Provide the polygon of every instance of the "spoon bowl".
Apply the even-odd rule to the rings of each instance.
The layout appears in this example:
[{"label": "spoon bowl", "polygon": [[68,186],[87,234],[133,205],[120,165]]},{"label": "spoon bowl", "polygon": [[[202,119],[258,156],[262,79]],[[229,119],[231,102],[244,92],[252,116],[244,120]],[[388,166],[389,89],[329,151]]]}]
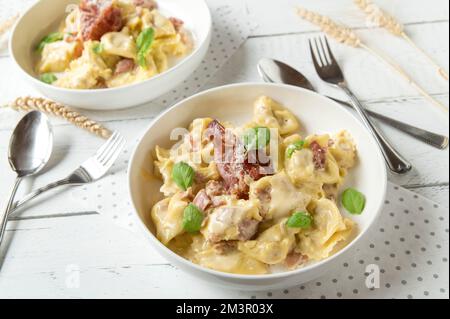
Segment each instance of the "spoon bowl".
[{"label": "spoon bowl", "polygon": [[23,178],[39,173],[47,163],[50,157],[53,147],[53,133],[48,119],[43,113],[36,111],[30,112],[21,119],[14,130],[10,140],[8,155],[9,162],[12,169],[17,175],[9,201],[3,213],[0,213],[0,247],[2,242],[7,222],[8,215],[11,209],[14,198],[18,188]]}]

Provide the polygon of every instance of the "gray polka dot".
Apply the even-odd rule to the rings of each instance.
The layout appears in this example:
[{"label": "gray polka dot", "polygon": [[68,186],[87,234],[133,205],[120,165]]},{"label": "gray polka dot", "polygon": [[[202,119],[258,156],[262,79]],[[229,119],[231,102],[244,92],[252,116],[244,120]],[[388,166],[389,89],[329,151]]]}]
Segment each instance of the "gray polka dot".
[{"label": "gray polka dot", "polygon": [[321,282],[316,282],[316,286],[318,286],[318,287],[322,285]]},{"label": "gray polka dot", "polygon": [[400,266],[396,266],[396,270],[400,271],[401,269],[401,267]]},{"label": "gray polka dot", "polygon": [[333,279],[332,281],[333,283],[337,283],[339,281],[337,279]]},{"label": "gray polka dot", "polygon": [[347,268],[349,266],[348,263],[344,263],[343,266]]},{"label": "gray polka dot", "polygon": [[416,263],[412,263],[411,266],[411,267],[416,268],[417,266],[417,264]]},{"label": "gray polka dot", "polygon": [[354,294],[358,294],[359,290],[358,292],[358,289],[354,289],[353,292]]},{"label": "gray polka dot", "polygon": [[422,283],[423,279],[422,277],[418,277],[417,279],[420,283],[421,281]]},{"label": "gray polka dot", "polygon": [[429,295],[429,292],[428,291],[424,291],[424,295],[427,296]]},{"label": "gray polka dot", "polygon": [[440,291],[441,293],[445,293],[447,291],[443,288],[441,288]]},{"label": "gray polka dot", "polygon": [[405,280],[403,280],[401,281],[402,285],[406,285],[407,283],[407,281]]},{"label": "gray polka dot", "polygon": [[385,245],[390,245],[390,242],[389,241],[385,241]]},{"label": "gray polka dot", "polygon": [[338,292],[337,295],[337,297],[341,298],[342,297],[342,293]]},{"label": "gray polka dot", "polygon": [[385,286],[387,288],[391,288],[391,284],[390,283],[386,283]]},{"label": "gray polka dot", "polygon": [[288,291],[287,289],[283,291],[284,294],[288,294],[289,293],[289,289]]},{"label": "gray polka dot", "polygon": [[436,279],[440,278],[439,277],[439,275],[437,274],[433,274],[433,278]]},{"label": "gray polka dot", "polygon": [[405,214],[409,214],[409,210],[407,209],[405,209],[404,212]]},{"label": "gray polka dot", "polygon": [[364,264],[364,260],[359,260],[360,265],[361,264]]},{"label": "gray polka dot", "polygon": [[390,256],[391,258],[395,258],[397,256],[393,253],[391,253]]},{"label": "gray polka dot", "polygon": [[369,247],[373,249],[374,247],[375,249],[375,245],[374,244],[370,244]]},{"label": "gray polka dot", "polygon": [[274,295],[270,292],[268,292],[267,295],[268,297],[272,297],[270,296]]},{"label": "gray polka dot", "polygon": [[326,299],[326,296],[322,295],[321,298],[322,299]]},{"label": "gray polka dot", "polygon": [[350,280],[353,280],[354,278],[354,277],[350,275],[351,276],[348,276],[349,281]]},{"label": "gray polka dot", "polygon": [[407,297],[409,299],[413,299],[413,296],[409,294]]}]

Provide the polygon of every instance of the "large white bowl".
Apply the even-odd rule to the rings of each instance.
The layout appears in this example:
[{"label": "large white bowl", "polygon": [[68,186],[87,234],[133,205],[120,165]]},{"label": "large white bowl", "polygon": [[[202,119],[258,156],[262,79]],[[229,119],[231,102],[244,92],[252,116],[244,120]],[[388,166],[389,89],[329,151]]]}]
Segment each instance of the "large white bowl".
[{"label": "large white bowl", "polygon": [[204,0],[166,0],[158,2],[162,13],[180,18],[184,21],[187,28],[192,32],[195,43],[195,50],[176,65],[164,73],[142,82],[117,88],[90,90],[77,90],[60,88],[41,82],[37,77],[35,71],[36,56],[34,50],[37,44],[45,35],[55,30],[67,14],[66,10],[70,5],[78,4],[80,0],[40,0],[23,15],[14,28],[10,40],[10,53],[19,70],[30,84],[47,97],[53,100],[70,106],[88,109],[97,109],[101,110],[118,109],[139,105],[152,100],[170,91],[189,77],[200,64],[207,52],[211,38],[212,22],[209,9]]},{"label": "large white bowl", "polygon": [[[199,94],[177,104],[155,119],[140,140],[131,159],[129,169],[129,191],[138,218],[151,245],[173,264],[186,272],[211,283],[232,288],[251,290],[279,289],[309,281],[338,265],[338,261],[345,255],[355,260],[357,252],[352,249],[362,238],[375,221],[384,201],[387,179],[385,163],[376,143],[364,127],[352,114],[336,103],[313,92],[290,86],[271,84],[239,84],[213,89]],[[350,186],[357,188],[367,196],[367,205],[361,216],[350,216],[358,225],[358,235],[350,244],[328,259],[294,271],[258,276],[228,274],[204,268],[194,264],[177,255],[164,246],[155,236],[150,214],[151,207],[161,196],[159,192],[160,183],[149,177],[153,171],[153,165],[150,153],[156,145],[169,147],[175,143],[168,138],[173,128],[180,127],[186,128],[194,118],[209,117],[238,124],[243,124],[251,119],[255,100],[262,95],[267,95],[282,103],[299,118],[305,133],[330,133],[345,129],[352,133],[358,148],[359,162],[349,175],[345,187]]]}]

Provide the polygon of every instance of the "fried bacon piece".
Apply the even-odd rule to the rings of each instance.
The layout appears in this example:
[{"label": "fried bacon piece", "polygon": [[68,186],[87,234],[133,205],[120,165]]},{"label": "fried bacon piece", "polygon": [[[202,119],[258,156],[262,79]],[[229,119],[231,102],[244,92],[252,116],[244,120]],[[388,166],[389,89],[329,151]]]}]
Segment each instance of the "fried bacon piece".
[{"label": "fried bacon piece", "polygon": [[120,31],[123,26],[122,13],[120,9],[116,7],[114,7],[111,0],[82,0],[79,7],[81,12],[80,20],[81,32],[81,37],[83,41],[94,40],[99,40],[104,34],[109,32]]},{"label": "fried bacon piece", "polygon": [[327,150],[326,148],[322,148],[318,142],[314,141],[310,144],[310,148],[313,153],[313,161],[316,169],[321,170],[319,169],[324,169],[326,164],[326,156]]},{"label": "fried bacon piece", "polygon": [[228,193],[236,195],[239,198],[248,199],[249,187],[245,179],[249,177],[255,181],[272,172],[270,170],[266,171],[262,168],[263,166],[254,158],[249,162],[249,154],[246,153],[245,148],[239,139],[216,120],[210,123],[207,131],[208,137],[214,142],[214,159]]}]

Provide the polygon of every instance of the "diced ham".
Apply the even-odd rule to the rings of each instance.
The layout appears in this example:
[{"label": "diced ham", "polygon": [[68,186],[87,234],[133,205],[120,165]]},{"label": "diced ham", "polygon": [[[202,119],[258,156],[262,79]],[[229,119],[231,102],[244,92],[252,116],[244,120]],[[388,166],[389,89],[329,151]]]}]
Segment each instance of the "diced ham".
[{"label": "diced ham", "polygon": [[99,40],[104,34],[109,32],[120,31],[123,26],[122,14],[121,10],[113,5],[111,0],[82,0],[79,7],[81,13],[80,17],[81,35],[83,41],[94,40]]},{"label": "diced ham", "polygon": [[157,1],[151,0],[133,0],[133,4],[138,7],[140,7],[148,9],[151,11],[159,7],[158,6],[156,2]]},{"label": "diced ham", "polygon": [[208,137],[214,142],[214,158],[219,172],[224,182],[225,187],[229,193],[244,199],[248,198],[249,187],[246,178],[249,177],[254,180],[258,180],[265,175],[258,161],[251,160],[252,163],[250,163],[248,154],[246,154],[244,146],[234,134],[227,130],[216,120],[213,120],[210,124],[207,131]]},{"label": "diced ham", "polygon": [[300,265],[303,264],[308,261],[308,257],[299,253],[292,251],[292,252],[288,254],[286,258],[284,263],[286,267],[290,269],[294,269]]},{"label": "diced ham", "polygon": [[192,203],[202,211],[206,211],[206,210],[211,204],[211,200],[204,189],[200,191],[199,191],[195,197]]},{"label": "diced ham", "polygon": [[220,196],[226,194],[226,191],[222,183],[212,180],[212,181],[207,182],[205,190],[208,196],[211,197]]},{"label": "diced ham", "polygon": [[177,33],[181,30],[184,25],[184,21],[178,18],[172,17],[169,18],[170,21],[173,25]]},{"label": "diced ham", "polygon": [[262,217],[265,217],[269,212],[271,197],[271,192],[272,188],[270,187],[265,187],[267,188],[260,189],[256,189],[255,192],[257,198],[260,202],[261,206],[259,212]]},{"label": "diced ham", "polygon": [[327,150],[326,148],[322,148],[318,142],[314,141],[310,144],[310,148],[313,153],[313,161],[316,169],[321,170],[319,169],[324,169],[326,164],[326,156]]},{"label": "diced ham", "polygon": [[135,64],[134,60],[130,59],[121,59],[117,64],[115,69],[115,73],[116,75],[128,72],[134,69],[135,68]]},{"label": "diced ham", "polygon": [[239,223],[238,227],[239,235],[239,240],[244,241],[250,240],[257,233],[258,229],[259,221],[252,219],[246,219]]}]

